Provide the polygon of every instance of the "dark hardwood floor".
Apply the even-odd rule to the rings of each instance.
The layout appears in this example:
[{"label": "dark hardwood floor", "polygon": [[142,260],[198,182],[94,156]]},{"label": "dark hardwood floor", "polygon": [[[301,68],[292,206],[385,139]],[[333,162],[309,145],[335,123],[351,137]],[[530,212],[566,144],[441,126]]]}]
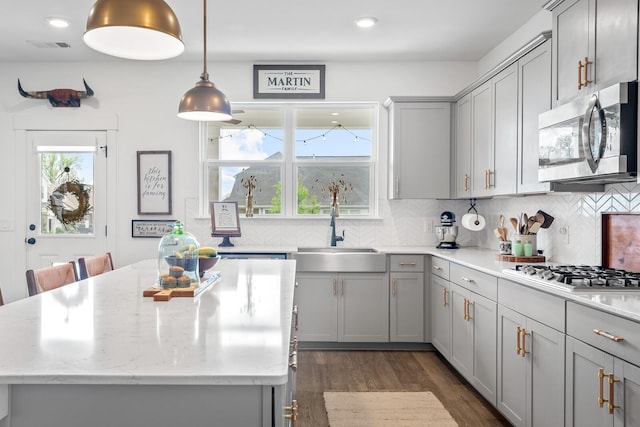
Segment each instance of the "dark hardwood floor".
[{"label": "dark hardwood floor", "polygon": [[324,404],[323,391],[431,391],[437,396],[461,427],[468,426],[511,426],[504,418],[436,352],[422,351],[323,351],[300,350],[298,354],[297,393],[299,412],[299,427],[329,427]]}]

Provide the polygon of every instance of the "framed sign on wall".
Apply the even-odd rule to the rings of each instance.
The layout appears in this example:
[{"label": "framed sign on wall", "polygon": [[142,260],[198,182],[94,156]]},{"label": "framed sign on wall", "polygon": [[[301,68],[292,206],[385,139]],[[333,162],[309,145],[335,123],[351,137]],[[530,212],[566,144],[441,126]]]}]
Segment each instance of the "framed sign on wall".
[{"label": "framed sign on wall", "polygon": [[254,86],[254,98],[257,99],[325,99],[325,65],[254,65],[254,74],[253,78]]},{"label": "framed sign on wall", "polygon": [[132,237],[139,238],[160,238],[167,234],[171,233],[175,220],[132,220]]},{"label": "framed sign on wall", "polygon": [[171,178],[171,151],[137,151],[137,202],[139,215],[147,215],[172,214]]}]

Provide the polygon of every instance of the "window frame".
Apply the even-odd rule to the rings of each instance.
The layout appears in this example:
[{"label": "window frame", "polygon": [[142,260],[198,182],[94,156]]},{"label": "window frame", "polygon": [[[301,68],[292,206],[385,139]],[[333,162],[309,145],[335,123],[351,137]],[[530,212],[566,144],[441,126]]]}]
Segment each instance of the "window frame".
[{"label": "window frame", "polygon": [[[296,218],[309,219],[326,217],[321,214],[298,214],[297,209],[297,192],[298,178],[296,174],[298,168],[306,166],[319,167],[326,165],[344,166],[355,165],[367,165],[369,169],[369,213],[365,215],[355,215],[341,214],[341,217],[357,219],[376,218],[378,214],[378,207],[379,183],[377,178],[379,167],[379,140],[378,135],[380,103],[376,102],[240,102],[232,106],[237,109],[273,108],[282,110],[283,114],[282,130],[283,134],[283,147],[282,160],[230,160],[208,159],[207,145],[209,136],[207,122],[200,122],[199,133],[199,213],[201,217],[209,217],[209,201],[209,177],[209,166],[229,167],[241,165],[249,167],[253,165],[272,166],[280,165],[281,169],[282,189],[282,200],[281,213],[272,215],[256,215],[252,219],[289,219]],[[295,149],[296,111],[302,109],[312,109],[327,110],[338,109],[370,109],[371,131],[371,154],[369,159],[343,161],[316,159],[297,159]]]}]

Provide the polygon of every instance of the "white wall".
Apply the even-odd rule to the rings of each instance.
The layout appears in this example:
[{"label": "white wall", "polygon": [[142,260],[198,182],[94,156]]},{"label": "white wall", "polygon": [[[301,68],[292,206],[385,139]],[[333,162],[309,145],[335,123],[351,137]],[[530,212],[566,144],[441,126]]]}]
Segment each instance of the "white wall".
[{"label": "white wall", "polygon": [[[194,234],[204,243],[210,240],[208,220],[193,221],[197,212],[198,182],[197,174],[198,124],[178,119],[175,115],[181,96],[199,80],[202,64],[174,60],[162,62],[138,62],[121,60],[99,63],[0,63],[0,155],[5,161],[0,171],[4,192],[4,209],[0,210],[0,220],[12,226],[13,230],[0,232],[6,243],[0,247],[0,263],[3,273],[0,284],[6,302],[27,296],[24,272],[26,226],[21,181],[24,177],[24,147],[16,147],[12,122],[16,114],[43,117],[58,115],[82,117],[103,114],[117,115],[119,123],[117,135],[117,177],[110,176],[110,183],[118,187],[115,248],[111,248],[117,265],[123,265],[145,258],[156,257],[157,239],[134,239],[130,238],[131,220],[137,218],[136,171],[136,150],[173,150],[173,214],[167,218],[181,219],[194,228]],[[382,103],[389,96],[418,95],[454,95],[476,77],[476,63],[432,63],[426,62],[372,63],[326,63],[326,101],[372,101]],[[212,81],[234,102],[252,101],[252,63],[217,63],[210,62],[208,66]],[[24,99],[17,91],[18,77],[26,91],[61,88],[82,89],[83,76],[96,93],[93,98],[83,99],[80,109],[54,109],[44,100]],[[380,106],[380,146],[381,166],[378,177],[382,194],[386,194],[386,162],[387,134],[386,111]],[[279,229],[292,221],[277,220],[264,224],[259,220],[244,228],[242,241],[251,242],[259,239],[265,229]],[[326,229],[324,220],[312,220],[310,229],[322,231],[311,244],[323,245]],[[383,221],[373,221],[386,230],[383,234],[392,235],[391,226]],[[391,214],[383,199],[381,213]],[[348,233],[350,245],[355,242],[355,235]],[[284,234],[291,236],[297,234],[295,229]],[[308,239],[308,233],[301,232],[302,240]],[[146,218],[163,219],[161,215]]]}]

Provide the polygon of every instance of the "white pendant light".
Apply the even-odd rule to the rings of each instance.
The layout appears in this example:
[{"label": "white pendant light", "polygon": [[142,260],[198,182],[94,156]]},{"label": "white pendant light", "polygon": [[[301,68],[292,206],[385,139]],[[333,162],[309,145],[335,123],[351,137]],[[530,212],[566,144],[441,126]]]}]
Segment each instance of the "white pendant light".
[{"label": "white pendant light", "polygon": [[148,60],[158,60],[171,58],[180,55],[184,50],[180,26],[174,11],[162,0],[97,0],[89,14],[83,40],[91,48],[102,53],[127,59]]},{"label": "white pendant light", "polygon": [[196,83],[195,87],[187,91],[183,96],[179,105],[178,117],[184,119],[198,121],[225,121],[232,119],[231,110],[231,106],[224,93],[217,89],[213,83],[209,81],[209,76],[207,70],[207,50],[206,31],[207,27],[206,0],[203,0],[204,8],[204,48],[203,61],[204,65],[201,80]]}]

